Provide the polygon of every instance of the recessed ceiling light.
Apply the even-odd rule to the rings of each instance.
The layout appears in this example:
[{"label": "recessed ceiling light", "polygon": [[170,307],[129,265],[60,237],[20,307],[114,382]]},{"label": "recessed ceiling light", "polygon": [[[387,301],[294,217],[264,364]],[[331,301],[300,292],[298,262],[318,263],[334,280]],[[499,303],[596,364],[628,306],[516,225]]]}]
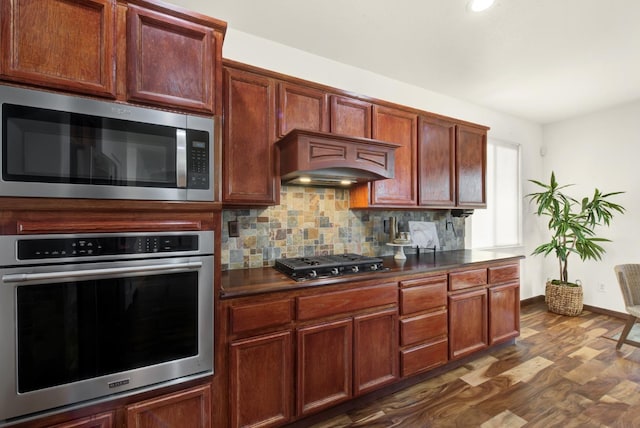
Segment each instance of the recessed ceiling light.
[{"label": "recessed ceiling light", "polygon": [[495,0],[472,0],[470,3],[470,9],[475,12],[478,12],[483,11],[487,9],[493,5],[494,1]]}]

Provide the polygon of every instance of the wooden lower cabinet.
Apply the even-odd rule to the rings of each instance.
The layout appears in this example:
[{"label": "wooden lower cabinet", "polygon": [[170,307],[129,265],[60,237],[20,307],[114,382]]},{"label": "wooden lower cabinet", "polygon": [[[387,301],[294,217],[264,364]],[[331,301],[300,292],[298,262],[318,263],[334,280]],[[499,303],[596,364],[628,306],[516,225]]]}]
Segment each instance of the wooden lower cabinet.
[{"label": "wooden lower cabinet", "polygon": [[127,428],[154,428],[177,427],[209,428],[211,424],[211,384],[206,384],[136,403],[125,408]]},{"label": "wooden lower cabinet", "polygon": [[397,328],[397,309],[383,311],[354,317],[354,395],[362,394],[398,379],[398,364],[397,353],[398,349]]},{"label": "wooden lower cabinet", "polygon": [[397,310],[394,308],[376,312],[305,327],[298,329],[298,415],[302,416],[333,405],[350,398],[373,390],[398,379],[398,367]]},{"label": "wooden lower cabinet", "polygon": [[298,345],[298,355],[297,410],[300,417],[346,400],[352,396],[353,320],[348,318],[300,328],[297,333]]},{"label": "wooden lower cabinet", "polygon": [[520,328],[520,315],[519,311],[520,307],[519,280],[504,284],[490,287],[488,290],[489,320],[489,345],[501,343],[518,336]]},{"label": "wooden lower cabinet", "polygon": [[265,427],[284,423],[290,420],[293,398],[292,334],[289,330],[236,341],[231,344],[230,351],[230,363],[231,427]]},{"label": "wooden lower cabinet", "polygon": [[77,419],[52,426],[49,428],[111,428],[114,426],[114,422],[115,418],[114,415],[114,411],[98,414],[83,418]]},{"label": "wooden lower cabinet", "polygon": [[458,359],[488,347],[488,315],[487,292],[486,287],[480,288],[449,295],[448,299],[449,303],[449,359]]}]

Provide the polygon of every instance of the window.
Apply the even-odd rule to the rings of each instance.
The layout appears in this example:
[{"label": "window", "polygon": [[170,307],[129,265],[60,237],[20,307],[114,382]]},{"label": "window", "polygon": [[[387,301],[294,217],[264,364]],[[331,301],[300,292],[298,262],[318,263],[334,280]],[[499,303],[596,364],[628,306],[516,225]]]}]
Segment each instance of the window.
[{"label": "window", "polygon": [[467,233],[467,237],[471,237],[470,248],[489,248],[517,246],[521,245],[521,203],[520,146],[515,144],[491,140],[487,143],[487,169],[486,186],[487,208],[475,210],[470,222],[471,234]]}]

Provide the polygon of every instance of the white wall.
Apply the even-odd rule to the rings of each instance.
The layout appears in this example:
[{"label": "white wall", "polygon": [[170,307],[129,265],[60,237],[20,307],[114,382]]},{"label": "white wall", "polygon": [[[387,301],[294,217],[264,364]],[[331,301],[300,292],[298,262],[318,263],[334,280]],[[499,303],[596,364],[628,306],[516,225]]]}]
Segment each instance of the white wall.
[{"label": "white wall", "polygon": [[[615,264],[630,263],[640,263],[640,228],[637,223],[640,209],[640,100],[634,102],[562,122],[544,126],[543,133],[546,154],[543,161],[546,180],[553,169],[558,181],[565,184],[576,184],[567,192],[576,197],[590,196],[596,186],[603,192],[623,191],[627,192],[614,200],[628,209],[625,214],[614,218],[610,227],[599,229],[599,235],[613,241],[602,245],[607,251],[602,261],[590,261],[582,262],[574,256],[569,261],[569,279],[580,279],[584,286],[585,304],[618,311],[624,312],[623,302],[613,270]],[[547,276],[556,277],[558,268],[552,259],[546,262]],[[605,285],[605,293],[596,290],[600,283]]]}]

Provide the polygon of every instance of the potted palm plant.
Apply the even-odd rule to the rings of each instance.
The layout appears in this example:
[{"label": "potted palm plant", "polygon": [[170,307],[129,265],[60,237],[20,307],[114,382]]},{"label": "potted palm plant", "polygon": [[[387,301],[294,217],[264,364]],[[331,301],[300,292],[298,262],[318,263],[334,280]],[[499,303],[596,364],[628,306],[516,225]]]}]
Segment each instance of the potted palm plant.
[{"label": "potted palm plant", "polygon": [[570,282],[568,272],[568,259],[571,254],[575,254],[582,260],[601,260],[605,250],[600,244],[611,240],[596,236],[595,227],[602,225],[609,225],[614,213],[624,213],[625,208],[611,201],[611,197],[625,192],[602,193],[596,188],[591,198],[585,197],[579,200],[569,196],[562,191],[571,185],[559,185],[552,171],[549,184],[534,180],[528,180],[540,187],[541,191],[528,194],[531,203],[537,204],[536,215],[549,217],[548,228],[551,233],[551,239],[534,250],[532,255],[548,255],[553,253],[558,260],[559,278],[547,282],[545,292],[545,300],[551,312],[566,315],[575,316],[581,314],[583,303],[583,291],[579,281]]}]

